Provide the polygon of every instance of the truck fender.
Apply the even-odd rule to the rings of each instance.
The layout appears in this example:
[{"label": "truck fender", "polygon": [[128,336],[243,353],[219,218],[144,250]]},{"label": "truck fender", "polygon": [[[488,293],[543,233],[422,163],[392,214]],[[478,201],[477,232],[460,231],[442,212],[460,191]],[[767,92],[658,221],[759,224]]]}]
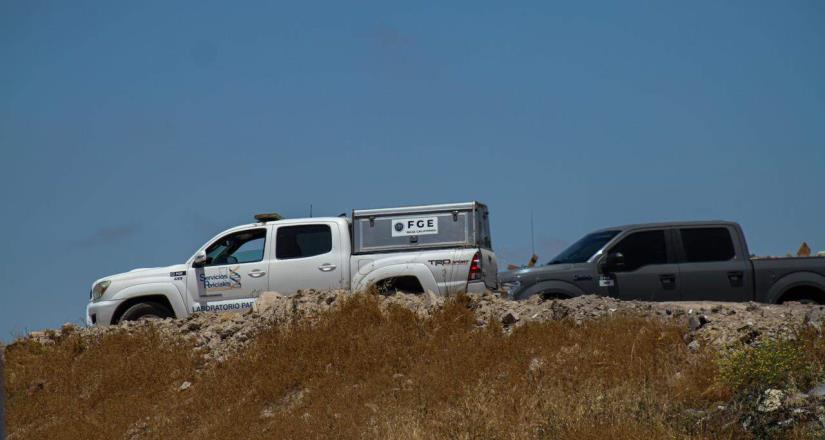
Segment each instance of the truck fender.
[{"label": "truck fender", "polygon": [[825,277],[814,272],[806,272],[794,272],[783,277],[776,281],[770,289],[766,299],[768,303],[774,304],[778,302],[782,295],[791,289],[798,287],[811,287],[825,293]]},{"label": "truck fender", "polygon": [[124,289],[113,296],[112,300],[122,301],[146,296],[160,295],[165,297],[170,303],[177,318],[185,317],[189,315],[189,310],[184,303],[183,298],[180,292],[175,286],[170,283],[150,283],[132,286]]},{"label": "truck fender", "polygon": [[371,271],[363,275],[357,273],[358,279],[352,279],[353,291],[365,290],[381,280],[404,276],[416,276],[425,292],[439,293],[438,287],[434,277],[427,266],[421,263],[406,263],[404,264],[395,264],[378,268]]},{"label": "truck fender", "polygon": [[539,282],[519,292],[517,292],[514,298],[516,300],[523,300],[540,293],[548,293],[565,297],[574,297],[586,294],[583,290],[574,284],[559,280],[548,280]]}]

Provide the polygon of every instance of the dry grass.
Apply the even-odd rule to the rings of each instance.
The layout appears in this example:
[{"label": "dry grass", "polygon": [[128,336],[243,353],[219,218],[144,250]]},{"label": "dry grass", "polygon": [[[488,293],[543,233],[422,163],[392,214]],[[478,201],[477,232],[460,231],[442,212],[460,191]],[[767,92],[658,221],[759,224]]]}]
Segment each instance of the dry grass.
[{"label": "dry grass", "polygon": [[44,346],[31,342],[16,345],[7,352],[6,372],[8,432],[10,439],[72,439],[117,438],[136,421],[153,415],[159,406],[158,398],[169,400],[175,383],[193,375],[197,362],[189,348],[164,341],[150,328],[135,335],[114,333],[94,342],[82,339],[77,334],[69,336],[53,346]]},{"label": "dry grass", "polygon": [[[748,438],[733,414],[726,419],[690,417],[691,410],[710,408],[733,397],[732,391],[718,384],[714,353],[691,354],[685,347],[682,328],[634,316],[613,316],[577,326],[569,321],[524,325],[508,336],[495,322],[479,331],[464,298],[456,298],[432,319],[422,319],[399,307],[382,314],[374,298],[360,294],[314,323],[272,328],[259,336],[243,355],[202,371],[188,345],[163,342],[149,330],[134,335],[114,334],[92,344],[72,336],[54,346],[17,345],[7,353],[10,439],[117,439],[121,438],[232,439],[284,438],[495,439],[551,438],[555,439]],[[177,390],[185,379],[194,382],[189,390]]]}]

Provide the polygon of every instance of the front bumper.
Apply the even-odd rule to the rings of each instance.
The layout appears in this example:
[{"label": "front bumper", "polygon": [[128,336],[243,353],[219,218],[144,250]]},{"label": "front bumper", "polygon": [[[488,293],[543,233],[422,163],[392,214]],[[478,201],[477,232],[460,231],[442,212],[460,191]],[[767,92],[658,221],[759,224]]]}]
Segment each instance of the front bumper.
[{"label": "front bumper", "polygon": [[520,283],[501,283],[501,289],[507,299],[514,300],[520,297],[521,292],[526,288]]},{"label": "front bumper", "polygon": [[86,323],[88,326],[97,325],[110,325],[114,313],[121,301],[98,301],[96,302],[91,302],[87,304],[86,317]]}]

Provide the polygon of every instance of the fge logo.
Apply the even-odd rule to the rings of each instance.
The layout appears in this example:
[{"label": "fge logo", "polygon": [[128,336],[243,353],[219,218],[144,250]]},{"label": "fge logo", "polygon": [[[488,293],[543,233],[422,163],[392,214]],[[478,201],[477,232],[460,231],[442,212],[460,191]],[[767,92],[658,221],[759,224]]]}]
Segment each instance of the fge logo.
[{"label": "fge logo", "polygon": [[403,236],[436,234],[438,234],[438,217],[416,217],[414,218],[400,218],[392,220],[392,237]]}]

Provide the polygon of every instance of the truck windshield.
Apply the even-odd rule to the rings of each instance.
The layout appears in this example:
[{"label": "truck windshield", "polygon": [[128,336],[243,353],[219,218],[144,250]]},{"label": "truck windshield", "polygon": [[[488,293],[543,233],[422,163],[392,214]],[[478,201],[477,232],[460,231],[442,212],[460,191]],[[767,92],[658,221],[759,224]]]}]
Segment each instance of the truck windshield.
[{"label": "truck windshield", "polygon": [[570,246],[549,262],[548,265],[559,264],[566,264],[583,263],[587,261],[610,240],[617,235],[620,231],[616,230],[609,230],[607,231],[601,231],[592,233],[585,236]]}]

